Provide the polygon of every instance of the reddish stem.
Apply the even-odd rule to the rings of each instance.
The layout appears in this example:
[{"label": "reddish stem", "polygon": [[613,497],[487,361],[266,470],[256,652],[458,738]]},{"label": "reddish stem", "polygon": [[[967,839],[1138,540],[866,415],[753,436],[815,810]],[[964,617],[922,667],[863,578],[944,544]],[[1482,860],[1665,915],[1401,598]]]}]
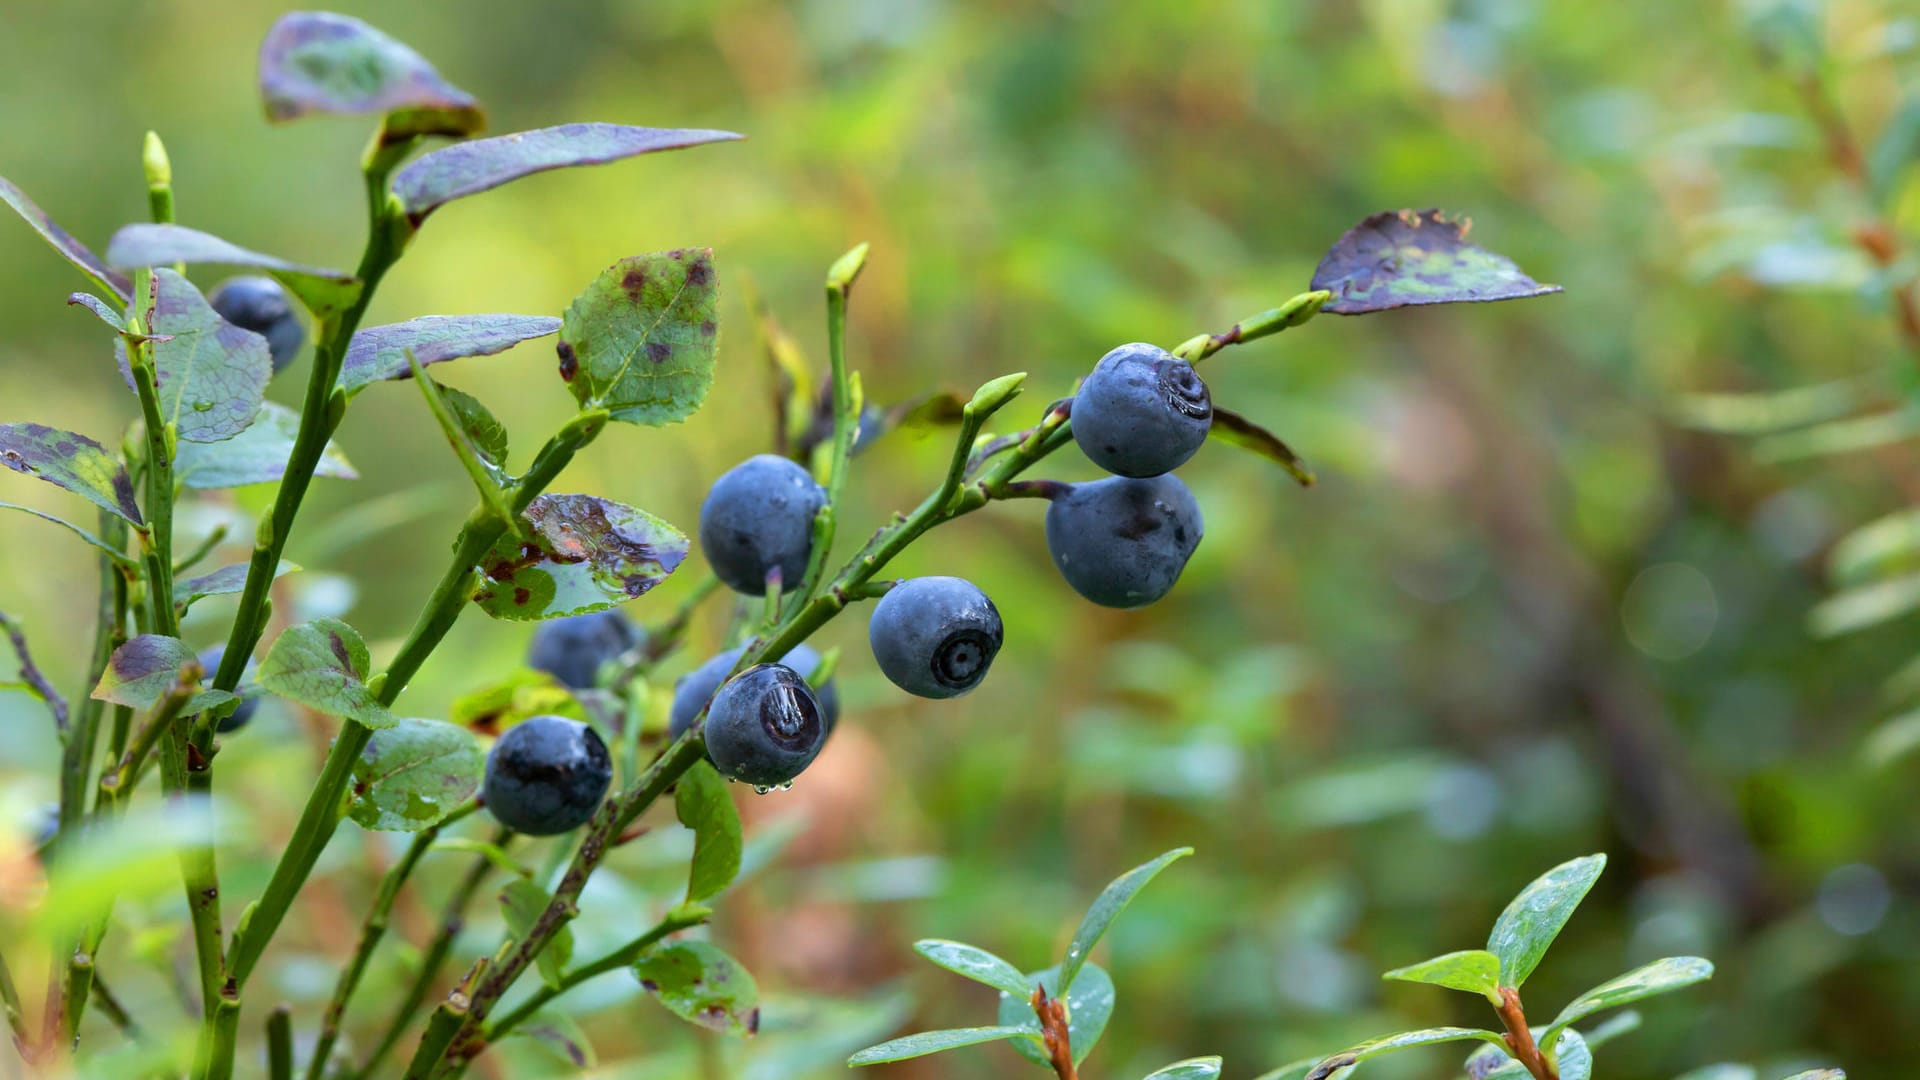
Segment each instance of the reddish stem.
[{"label": "reddish stem", "polygon": [[1071,1049],[1068,1018],[1064,1000],[1049,998],[1043,986],[1037,986],[1029,1002],[1039,1020],[1045,1052],[1059,1080],[1078,1080]]},{"label": "reddish stem", "polygon": [[1517,990],[1502,986],[1499,990],[1502,1000],[1497,1011],[1506,1029],[1505,1039],[1514,1057],[1524,1065],[1536,1080],[1559,1080],[1557,1070],[1536,1045],[1525,1017]]}]

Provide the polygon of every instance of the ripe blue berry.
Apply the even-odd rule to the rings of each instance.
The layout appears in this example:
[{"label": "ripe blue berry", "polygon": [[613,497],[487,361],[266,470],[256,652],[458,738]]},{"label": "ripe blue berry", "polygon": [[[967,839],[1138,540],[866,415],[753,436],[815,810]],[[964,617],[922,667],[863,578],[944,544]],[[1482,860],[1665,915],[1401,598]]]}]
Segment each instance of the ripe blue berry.
[{"label": "ripe blue berry", "polygon": [[[676,738],[690,727],[739,660],[743,649],[733,648],[716,655],[677,680],[670,716],[669,738]],[[809,645],[800,644],[779,661],[808,680],[821,661],[821,655]],[[830,678],[824,685],[814,689],[827,730],[831,734],[840,713],[836,679]]]},{"label": "ripe blue berry", "polygon": [[1149,479],[1112,478],[1076,485],[1051,503],[1045,520],[1048,546],[1063,577],[1082,597],[1104,606],[1128,609],[1152,603],[1170,591],[1202,538],[1204,525],[1200,509],[1187,487],[1176,477],[1168,475]]},{"label": "ripe blue berry", "polygon": [[[236,691],[242,699],[234,711],[219,721],[217,729],[220,733],[229,733],[245,727],[252,719],[259,705],[259,697],[239,687]],[[224,645],[215,645],[201,652],[197,658],[204,671],[203,684],[210,686],[213,675],[217,671],[224,656]]]},{"label": "ripe blue berry", "polygon": [[1077,391],[1070,410],[1074,439],[1088,458],[1105,470],[1124,477],[1145,478],[1169,473],[1194,455],[1207,438],[1213,414],[1209,391],[1191,364],[1154,345],[1138,343],[1118,347],[1102,358]]},{"label": "ripe blue berry", "polygon": [[602,665],[617,658],[644,641],[645,633],[617,609],[549,620],[538,625],[529,648],[527,666],[552,675],[571,690],[593,689]]},{"label": "ripe blue berry", "polygon": [[888,591],[877,604],[869,626],[870,645],[880,669],[898,688],[926,698],[948,698],[967,693],[984,678],[1004,639],[1001,617],[990,599],[972,583],[956,577],[925,577],[907,580]]},{"label": "ripe blue berry", "polygon": [[218,286],[208,299],[211,306],[226,322],[266,337],[269,347],[273,371],[277,373],[292,363],[305,340],[305,330],[297,317],[283,288],[274,278],[263,276],[244,276],[227,279]]},{"label": "ripe blue berry", "polygon": [[611,758],[602,738],[588,725],[558,716],[546,715],[531,717],[509,729],[496,742],[488,756],[483,787],[483,799],[488,811],[505,826],[529,835],[553,835],[570,831],[589,820],[602,802],[612,778]]},{"label": "ripe blue berry", "polygon": [[815,515],[827,500],[825,491],[804,468],[788,459],[771,455],[757,455],[722,475],[713,485],[702,507],[699,531],[700,544],[716,575],[733,590],[753,596],[764,595],[768,572],[779,569],[784,587],[791,588],[802,579],[810,554]]},{"label": "ripe blue berry", "polygon": [[721,774],[762,788],[789,783],[814,760],[825,740],[828,729],[820,705],[804,679],[792,669],[779,664],[761,664],[748,669],[725,683],[713,697],[704,725],[707,755]]}]

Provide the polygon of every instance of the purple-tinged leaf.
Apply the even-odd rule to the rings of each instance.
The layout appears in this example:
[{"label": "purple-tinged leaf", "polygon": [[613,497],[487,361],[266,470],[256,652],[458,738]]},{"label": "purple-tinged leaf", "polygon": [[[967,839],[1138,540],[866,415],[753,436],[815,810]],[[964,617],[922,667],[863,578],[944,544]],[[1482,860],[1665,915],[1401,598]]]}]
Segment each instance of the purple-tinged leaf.
[{"label": "purple-tinged leaf", "polygon": [[[123,315],[114,307],[89,293],[75,292],[68,297],[67,304],[71,306],[81,306],[90,311],[117,333],[126,334],[127,330]],[[152,335],[146,335],[141,340],[153,340]]]},{"label": "purple-tinged leaf", "polygon": [[0,509],[19,511],[63,527],[100,551],[116,563],[130,570],[137,570],[141,564],[122,549],[114,547],[95,534],[73,523],[52,514],[30,507],[0,500]]},{"label": "purple-tinged leaf", "polygon": [[240,247],[211,234],[172,224],[135,224],[122,227],[110,241],[107,252],[107,264],[122,269],[198,263],[208,263],[256,268],[271,274],[296,295],[317,316],[327,316],[347,309],[359,298],[362,282],[343,271],[303,266]]},{"label": "purple-tinged leaf", "polygon": [[79,494],[96,505],[127,520],[137,528],[145,529],[130,479],[120,462],[97,442],[80,435],[32,423],[0,424],[0,464]]},{"label": "purple-tinged leaf", "polygon": [[[199,666],[193,650],[179,639],[155,634],[142,634],[127,641],[114,651],[91,697],[96,699],[139,709],[152,708],[166,694],[183,681],[182,673],[190,664],[198,670]],[[209,688],[197,693],[182,712],[198,712],[233,699],[234,694]]]},{"label": "purple-tinged leaf", "polygon": [[397,722],[365,684],[371,661],[364,640],[351,626],[337,619],[323,618],[284,630],[271,646],[257,673],[257,682],[269,692],[326,714],[345,717],[373,729],[392,728]]},{"label": "purple-tinged leaf", "polygon": [[515,620],[535,620],[600,611],[642,595],[673,572],[688,554],[688,538],[670,525],[634,507],[588,495],[550,494],[537,497],[524,513],[527,536],[507,535],[482,559],[480,587],[473,598],[490,616]]},{"label": "purple-tinged leaf", "polygon": [[1303,487],[1312,487],[1315,482],[1315,476],[1289,446],[1267,429],[1237,412],[1216,406],[1208,433],[1210,437],[1255,453],[1279,465]]},{"label": "purple-tinged leaf", "polygon": [[[176,451],[175,474],[180,483],[193,490],[215,490],[278,481],[283,477],[294,446],[299,421],[298,414],[275,402],[265,401],[253,425],[234,438],[215,443],[180,442]],[[313,476],[353,480],[359,478],[356,470],[331,440],[325,449]]]},{"label": "purple-tinged leaf", "polygon": [[553,317],[507,314],[447,315],[424,316],[400,323],[368,328],[354,334],[343,361],[338,388],[350,395],[376,381],[409,378],[411,373],[404,353],[410,347],[422,367],[459,358],[497,354],[521,342],[553,334],[560,329],[561,321]]},{"label": "purple-tinged leaf", "polygon": [[410,220],[417,226],[430,212],[455,199],[483,192],[531,174],[567,167],[604,164],[647,153],[741,139],[738,133],[717,130],[648,128],[602,123],[575,123],[460,143],[422,156],[401,170],[394,179],[393,188]]},{"label": "purple-tinged leaf", "polygon": [[682,420],[700,408],[713,382],[717,323],[717,283],[710,249],[677,249],[622,259],[600,275],[566,310],[558,349],[560,374],[583,408],[606,408],[617,421],[658,426]]},{"label": "purple-tinged leaf", "polygon": [[731,956],[707,942],[691,941],[658,946],[644,955],[632,966],[644,989],[675,1015],[715,1032],[739,1036],[752,1035],[758,1031],[760,1014],[757,985],[749,971]]},{"label": "purple-tinged leaf", "polygon": [[386,114],[382,135],[389,142],[420,135],[467,136],[484,127],[484,115],[474,97],[445,81],[430,63],[409,47],[359,19],[326,12],[292,12],[275,22],[263,42],[260,55],[260,87],[269,120],[280,122],[314,114]]},{"label": "purple-tinged leaf", "polygon": [[567,1013],[553,1009],[539,1011],[528,1020],[511,1029],[505,1036],[532,1040],[556,1058],[560,1063],[571,1066],[576,1070],[594,1068],[598,1062],[593,1048],[579,1024]]},{"label": "purple-tinged leaf", "polygon": [[[151,351],[162,418],[175,426],[179,439],[188,442],[212,443],[232,439],[251,426],[259,412],[273,367],[266,338],[224,321],[190,282],[169,268],[152,269],[153,305],[144,315],[156,334]],[[115,345],[124,371],[127,362],[125,342]]]},{"label": "purple-tinged leaf", "polygon": [[131,295],[131,282],[126,276],[108,268],[93,252],[58,225],[16,186],[0,176],[0,202],[6,203],[60,254],[102,288],[124,301]]},{"label": "purple-tinged leaf", "polygon": [[1438,210],[1384,212],[1372,215],[1347,232],[1332,246],[1314,273],[1311,288],[1331,291],[1334,297],[1321,309],[1334,314],[1355,315],[1415,305],[1495,301],[1532,297],[1562,292],[1559,286],[1538,284],[1508,259],[1467,242],[1468,220],[1447,221]]}]

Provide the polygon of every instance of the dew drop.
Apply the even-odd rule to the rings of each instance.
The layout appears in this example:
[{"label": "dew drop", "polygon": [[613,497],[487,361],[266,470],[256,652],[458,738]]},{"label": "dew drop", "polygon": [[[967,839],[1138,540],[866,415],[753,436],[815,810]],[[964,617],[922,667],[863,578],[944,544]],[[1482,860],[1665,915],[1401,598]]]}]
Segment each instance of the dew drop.
[{"label": "dew drop", "polygon": [[755,794],[764,796],[771,792],[773,788],[763,785],[755,785],[753,789]]},{"label": "dew drop", "polygon": [[784,792],[792,790],[794,786],[794,782],[791,780],[778,785],[778,790]]},{"label": "dew drop", "polygon": [[210,411],[215,407],[213,402],[201,400],[193,402],[192,407],[196,412],[206,412]]}]

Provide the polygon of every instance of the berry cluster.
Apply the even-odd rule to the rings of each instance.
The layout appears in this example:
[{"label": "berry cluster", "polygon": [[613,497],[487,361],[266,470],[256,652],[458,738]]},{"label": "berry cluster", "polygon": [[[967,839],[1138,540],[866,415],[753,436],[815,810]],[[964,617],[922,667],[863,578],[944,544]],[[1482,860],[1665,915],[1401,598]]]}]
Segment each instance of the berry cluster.
[{"label": "berry cluster", "polygon": [[[1196,500],[1171,471],[1191,458],[1208,436],[1213,413],[1209,390],[1189,363],[1156,346],[1135,343],[1115,349],[1100,360],[1069,404],[1074,439],[1089,459],[1116,476],[1077,485],[1052,485],[1045,530],[1054,562],[1071,588],[1097,604],[1125,609],[1149,604],[1170,592],[1203,536],[1203,521]],[[815,684],[823,657],[804,643],[778,658],[737,671],[746,648],[733,647],[710,657],[676,683],[668,731],[674,739],[700,724],[708,758],[723,776],[764,789],[790,784],[818,755],[840,716],[839,694],[831,675]],[[831,496],[806,468],[789,458],[762,453],[730,469],[713,484],[702,506],[697,536],[717,579],[744,597],[777,597],[802,582],[815,555],[816,520]],[[894,582],[881,594],[868,627],[874,663],[893,684],[913,695],[940,700],[966,694],[984,679],[1005,638],[1001,616],[990,598],[976,585],[958,577],[934,576]],[[499,820],[526,833],[561,832],[589,819],[608,786],[604,747],[589,727],[544,715],[517,726],[497,743],[489,760],[485,800]],[[533,640],[528,663],[576,691],[601,685],[606,666],[645,644],[645,634],[624,616],[611,611],[544,622]]]}]

